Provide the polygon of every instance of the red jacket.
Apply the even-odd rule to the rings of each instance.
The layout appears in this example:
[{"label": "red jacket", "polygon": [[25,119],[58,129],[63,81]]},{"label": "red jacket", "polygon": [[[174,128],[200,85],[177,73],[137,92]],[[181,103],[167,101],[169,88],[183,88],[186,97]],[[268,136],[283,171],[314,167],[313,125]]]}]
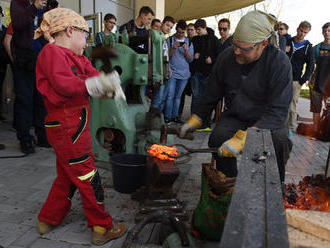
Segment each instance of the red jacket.
[{"label": "red jacket", "polygon": [[52,44],[47,44],[42,50],[38,57],[36,69],[36,76],[37,88],[42,95],[44,97],[47,109],[52,108],[61,108],[65,104],[67,108],[71,105],[81,104],[82,105],[88,104],[89,100],[89,96],[85,84],[85,79],[90,77],[99,75],[99,72],[94,68],[89,60],[84,56],[80,56],[76,55],[69,49]]}]

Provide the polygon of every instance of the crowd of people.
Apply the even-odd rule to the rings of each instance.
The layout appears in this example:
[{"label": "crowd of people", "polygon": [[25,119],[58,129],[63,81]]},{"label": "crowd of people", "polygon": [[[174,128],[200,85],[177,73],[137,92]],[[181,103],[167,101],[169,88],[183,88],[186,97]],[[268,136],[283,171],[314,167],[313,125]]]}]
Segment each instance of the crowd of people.
[{"label": "crowd of people", "polygon": [[[300,23],[293,38],[288,33],[289,25],[277,21],[274,16],[260,11],[251,11],[241,18],[233,34],[230,33],[231,24],[229,19],[225,18],[218,21],[219,40],[203,18],[188,24],[183,20],[176,21],[172,16],[166,16],[163,20],[153,19],[154,13],[150,7],[145,6],[140,9],[138,17],[119,27],[119,32],[127,32],[130,37],[147,35],[149,26],[167,37],[163,49],[164,60],[170,62],[166,74],[167,82],[157,90],[151,100],[150,111],[164,112],[164,122],[169,125],[174,122],[181,124],[179,137],[185,137],[188,132],[198,129],[211,130],[212,111],[219,111],[218,104],[224,102],[221,115],[210,136],[209,146],[218,148],[218,154],[214,154],[217,169],[221,171],[228,177],[237,177],[236,157],[244,147],[247,129],[254,126],[271,130],[281,181],[284,185],[285,168],[292,146],[288,133],[296,131],[297,121],[296,108],[302,84],[309,83],[313,94],[311,107],[317,127],[323,98],[330,96],[327,82],[329,73],[330,23],[326,23],[321,29],[325,40],[313,47],[305,37],[311,29],[311,24],[306,21]],[[89,97],[102,98],[124,97],[122,92],[113,92],[121,82],[118,73],[100,74],[83,54],[87,46],[86,40],[89,36],[89,29],[85,20],[72,10],[61,8],[56,0],[12,0],[10,8],[12,22],[8,28],[1,25],[1,42],[5,52],[1,53],[1,69],[0,89],[8,63],[12,67],[15,96],[13,128],[15,128],[22,152],[26,154],[35,153],[34,144],[43,147],[53,147],[57,157],[57,176],[48,197],[39,214],[38,230],[41,235],[47,233],[60,224],[70,209],[72,197],[77,188],[80,192],[88,224],[93,230],[93,244],[101,245],[124,234],[126,227],[123,223],[113,223],[112,218],[104,209],[104,194],[99,174],[96,169],[92,152],[89,125],[90,114]],[[105,37],[111,34],[117,22],[116,16],[109,13],[104,16],[104,30],[96,35],[95,41],[98,46],[102,45]],[[191,116],[185,123],[181,119],[185,93],[192,95]],[[141,44],[134,50],[145,53],[148,44]],[[30,127],[34,127],[36,142],[30,132]],[[175,33],[170,36],[171,30],[176,23]]]}]

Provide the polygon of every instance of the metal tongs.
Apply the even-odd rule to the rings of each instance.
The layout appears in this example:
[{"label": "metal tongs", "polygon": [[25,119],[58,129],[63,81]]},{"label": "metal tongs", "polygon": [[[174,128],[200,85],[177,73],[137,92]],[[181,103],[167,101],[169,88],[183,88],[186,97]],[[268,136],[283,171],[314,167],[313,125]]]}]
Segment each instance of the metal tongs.
[{"label": "metal tongs", "polygon": [[217,153],[217,148],[209,148],[197,149],[189,148],[181,144],[175,144],[170,147],[182,147],[187,152],[179,152],[181,153],[177,156],[174,156],[169,154],[165,152],[161,153],[165,155],[166,155],[171,158],[178,159],[189,155],[193,153]]}]

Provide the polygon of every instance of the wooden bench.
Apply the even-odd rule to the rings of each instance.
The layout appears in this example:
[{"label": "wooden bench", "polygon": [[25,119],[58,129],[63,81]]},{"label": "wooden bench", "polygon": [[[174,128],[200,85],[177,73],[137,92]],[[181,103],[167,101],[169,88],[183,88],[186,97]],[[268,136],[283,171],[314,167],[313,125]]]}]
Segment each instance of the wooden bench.
[{"label": "wooden bench", "polygon": [[267,247],[282,248],[289,247],[286,220],[278,169],[270,131],[266,130],[249,129],[245,148],[239,164],[239,171],[230,207],[221,241],[217,246],[222,248],[243,247],[248,248]]}]

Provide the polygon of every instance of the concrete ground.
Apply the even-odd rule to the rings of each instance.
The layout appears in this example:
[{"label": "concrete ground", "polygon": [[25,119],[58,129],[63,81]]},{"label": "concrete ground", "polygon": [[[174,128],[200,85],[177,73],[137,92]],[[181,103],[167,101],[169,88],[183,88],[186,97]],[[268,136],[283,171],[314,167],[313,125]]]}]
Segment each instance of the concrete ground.
[{"label": "concrete ground", "polygon": [[[52,149],[37,148],[36,153],[23,158],[7,159],[0,159],[0,247],[17,248],[29,247],[34,248],[66,248],[91,247],[91,231],[86,226],[86,221],[78,191],[72,202],[72,210],[63,223],[47,235],[40,236],[36,231],[37,215],[48,193],[56,174],[55,167],[55,155]],[[210,161],[210,155],[200,154],[194,154],[188,163],[179,165],[181,174],[174,187],[178,192],[178,199],[185,202],[187,212],[191,213],[197,204],[200,193],[200,182],[201,164]],[[112,176],[110,164],[98,164],[110,170],[100,169],[101,176],[106,188],[106,196],[105,203],[106,209],[116,221],[124,221],[131,228],[134,224],[134,216],[138,209],[138,203],[130,199],[130,195],[116,192],[112,187]],[[0,152],[0,156],[21,155],[14,131],[9,123],[0,123],[0,143],[6,144],[6,149]],[[208,133],[196,133],[194,141],[175,140],[178,143],[186,144],[194,148],[207,147]],[[322,165],[305,169],[299,173],[299,164],[290,162],[288,165],[290,173],[310,174],[321,173],[324,169]],[[298,111],[301,116],[307,117],[308,102],[303,99],[299,104]],[[120,247],[125,237],[106,244],[102,247]],[[188,105],[185,111],[185,118],[188,114]],[[293,148],[299,150],[299,146]]]}]

